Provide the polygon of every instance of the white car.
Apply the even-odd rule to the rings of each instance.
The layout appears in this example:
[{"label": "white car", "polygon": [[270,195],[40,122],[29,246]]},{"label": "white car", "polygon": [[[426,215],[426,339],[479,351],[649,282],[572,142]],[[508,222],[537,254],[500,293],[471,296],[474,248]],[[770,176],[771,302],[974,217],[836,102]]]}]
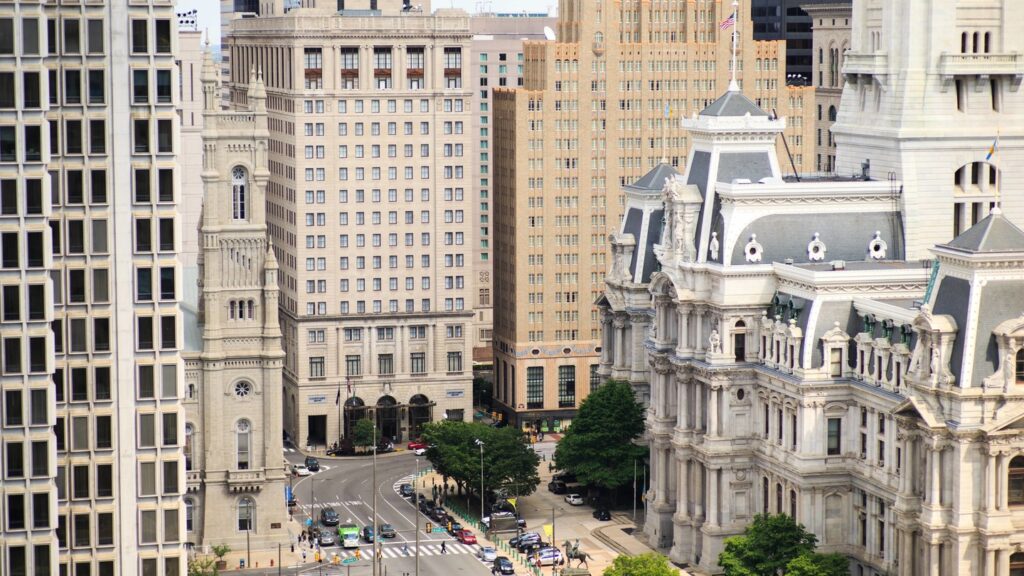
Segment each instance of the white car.
[{"label": "white car", "polygon": [[564,499],[568,504],[575,506],[579,506],[584,504],[584,498],[579,494],[573,493],[565,496]]},{"label": "white car", "polygon": [[496,548],[488,546],[479,548],[477,555],[481,561],[489,563],[493,563],[497,556]]},{"label": "white car", "polygon": [[312,472],[304,465],[293,465],[292,470],[293,474],[297,476],[304,477],[312,475]]},{"label": "white car", "polygon": [[417,456],[421,456],[425,454],[427,450],[426,448],[418,448],[413,451],[413,453]]}]

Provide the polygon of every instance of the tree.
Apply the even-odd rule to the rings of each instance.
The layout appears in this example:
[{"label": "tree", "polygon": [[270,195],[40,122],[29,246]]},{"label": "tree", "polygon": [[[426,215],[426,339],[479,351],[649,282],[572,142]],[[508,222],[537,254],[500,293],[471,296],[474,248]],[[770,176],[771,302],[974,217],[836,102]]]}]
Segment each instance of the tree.
[{"label": "tree", "polygon": [[210,558],[205,558],[200,557],[188,561],[188,576],[218,576],[219,572],[216,567],[214,559]]},{"label": "tree", "polygon": [[817,540],[815,535],[807,531],[788,515],[782,514],[777,515],[759,514],[747,527],[743,535],[730,538],[725,541],[725,550],[720,554],[718,562],[728,576],[776,576],[780,573],[784,574],[790,562],[799,557],[813,554]]},{"label": "tree", "polygon": [[610,489],[614,489],[632,482],[634,478],[634,461],[646,456],[646,448],[633,443],[644,431],[643,408],[636,400],[632,388],[628,383],[620,381],[609,381],[592,392],[582,403],[575,418],[556,448],[554,459],[557,468],[575,475],[578,481],[586,485]]},{"label": "tree", "polygon": [[370,420],[365,418],[357,421],[354,426],[352,434],[353,438],[353,445],[357,447],[371,447],[375,445],[375,439],[376,433],[375,424]]},{"label": "tree", "polygon": [[638,556],[617,556],[610,567],[605,569],[602,576],[678,576],[679,571],[671,566],[666,557],[656,553],[648,553]]},{"label": "tree", "polygon": [[479,494],[481,474],[481,450],[476,440],[483,441],[483,477],[485,494],[502,488],[512,494],[530,494],[541,483],[536,469],[540,459],[526,444],[520,432],[512,428],[497,428],[474,422],[442,421],[425,425],[421,439],[429,446],[426,456],[436,471],[446,477],[452,478],[462,488]]},{"label": "tree", "polygon": [[849,561],[845,556],[835,553],[826,554],[816,553],[810,553],[799,556],[788,563],[785,572],[786,576],[849,576]]}]

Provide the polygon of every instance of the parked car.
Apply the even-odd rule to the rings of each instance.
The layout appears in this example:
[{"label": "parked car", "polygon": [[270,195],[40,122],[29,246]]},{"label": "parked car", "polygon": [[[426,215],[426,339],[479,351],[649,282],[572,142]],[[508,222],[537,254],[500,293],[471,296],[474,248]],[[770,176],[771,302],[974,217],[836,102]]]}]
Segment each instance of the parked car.
[{"label": "parked car", "polygon": [[567,492],[567,486],[565,482],[558,480],[554,480],[548,483],[548,490],[555,494],[563,494]]},{"label": "parked car", "polygon": [[399,491],[400,495],[404,497],[409,497],[414,494],[414,490],[412,485],[407,483],[400,484]]},{"label": "parked car", "polygon": [[457,531],[456,536],[457,540],[463,544],[470,545],[477,544],[477,540],[474,534],[469,530],[464,530]]},{"label": "parked car", "polygon": [[536,566],[550,566],[560,564],[562,561],[562,553],[558,548],[550,547],[538,549],[534,557],[534,562]]},{"label": "parked car", "polygon": [[292,465],[292,473],[294,476],[305,477],[309,476],[313,473],[304,465]]},{"label": "parked car", "polygon": [[340,518],[337,512],[332,507],[327,507],[320,510],[320,523],[325,526],[335,526],[339,524]]},{"label": "parked car", "polygon": [[601,521],[607,521],[611,520],[611,516],[609,510],[605,508],[597,508],[593,513],[593,517]]},{"label": "parked car", "polygon": [[431,516],[434,520],[443,525],[447,523],[448,515],[446,511],[443,507],[435,507],[431,512]]},{"label": "parked car", "polygon": [[514,566],[511,560],[504,556],[498,556],[493,562],[491,571],[492,575],[509,576],[514,576],[515,574]]},{"label": "parked car", "polygon": [[584,499],[580,494],[575,493],[564,496],[564,500],[569,504],[575,506],[579,506],[584,504]]},{"label": "parked car", "polygon": [[558,481],[563,482],[567,484],[575,483],[577,479],[573,474],[565,472],[561,472],[552,476],[552,481]]},{"label": "parked car", "polygon": [[540,541],[541,537],[538,533],[534,532],[528,532],[512,538],[509,541],[509,545],[513,547],[518,547],[521,543],[526,542],[533,542]]},{"label": "parked car", "polygon": [[389,441],[383,441],[378,444],[377,449],[377,453],[387,453],[394,452],[395,448],[393,443]]},{"label": "parked car", "polygon": [[316,472],[320,471],[320,466],[319,462],[317,458],[310,456],[306,456],[304,464],[307,469],[312,472]]},{"label": "parked car", "polygon": [[531,542],[521,543],[519,547],[518,546],[518,551],[523,554],[529,555],[538,550],[545,548],[550,547],[549,543],[542,541],[537,541],[535,542]]},{"label": "parked car", "polygon": [[420,456],[425,455],[427,451],[427,447],[420,447],[422,448],[417,448],[413,450],[414,455]]},{"label": "parked car", "polygon": [[383,524],[379,526],[379,533],[381,538],[389,538],[387,539],[395,538],[397,535],[395,529],[389,524]]},{"label": "parked car", "polygon": [[481,561],[486,562],[492,563],[497,559],[496,548],[488,546],[484,546],[479,548],[477,552],[477,556]]},{"label": "parked car", "polygon": [[320,533],[319,540],[321,547],[333,546],[337,544],[337,539],[334,534],[330,531],[323,531]]},{"label": "parked car", "polygon": [[361,532],[361,536],[363,540],[369,543],[374,543],[374,532],[372,526],[365,526]]},{"label": "parked car", "polygon": [[421,512],[428,515],[436,508],[436,504],[434,500],[428,500],[421,498],[419,502],[419,507]]},{"label": "parked car", "polygon": [[459,532],[463,531],[463,527],[459,522],[452,521],[449,527],[449,532],[453,537],[457,537]]},{"label": "parked car", "polygon": [[427,448],[427,444],[423,442],[416,440],[418,441],[410,441],[407,446],[408,450],[412,451],[423,448],[423,449]]}]

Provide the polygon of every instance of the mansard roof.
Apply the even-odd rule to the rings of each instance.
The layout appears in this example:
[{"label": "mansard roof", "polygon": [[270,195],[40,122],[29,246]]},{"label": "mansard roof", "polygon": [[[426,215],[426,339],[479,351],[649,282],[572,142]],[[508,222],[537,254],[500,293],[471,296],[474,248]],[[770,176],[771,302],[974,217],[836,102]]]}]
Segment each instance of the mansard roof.
[{"label": "mansard roof", "polygon": [[664,189],[666,179],[673,178],[680,174],[674,167],[667,163],[661,162],[650,171],[639,179],[631,184],[627,184],[626,187],[634,190],[660,193]]},{"label": "mansard roof", "polygon": [[987,217],[959,235],[945,246],[949,248],[971,253],[1016,252],[1024,252],[1024,232],[1004,217],[999,208],[995,208]]},{"label": "mansard roof", "polygon": [[767,116],[769,115],[751,100],[739,91],[728,91],[699,113],[700,116],[729,117],[742,117],[748,114],[752,116]]}]

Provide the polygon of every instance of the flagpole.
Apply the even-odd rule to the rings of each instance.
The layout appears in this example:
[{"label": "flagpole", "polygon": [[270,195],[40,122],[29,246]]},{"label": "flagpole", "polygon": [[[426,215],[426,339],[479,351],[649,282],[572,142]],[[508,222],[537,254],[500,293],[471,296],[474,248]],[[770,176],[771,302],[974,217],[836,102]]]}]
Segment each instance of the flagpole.
[{"label": "flagpole", "polygon": [[737,79],[737,55],[738,39],[740,28],[738,1],[734,0],[732,4],[734,10],[733,17],[734,18],[732,44],[732,62],[731,79],[729,87],[729,91],[733,91],[738,92],[739,90]]}]

